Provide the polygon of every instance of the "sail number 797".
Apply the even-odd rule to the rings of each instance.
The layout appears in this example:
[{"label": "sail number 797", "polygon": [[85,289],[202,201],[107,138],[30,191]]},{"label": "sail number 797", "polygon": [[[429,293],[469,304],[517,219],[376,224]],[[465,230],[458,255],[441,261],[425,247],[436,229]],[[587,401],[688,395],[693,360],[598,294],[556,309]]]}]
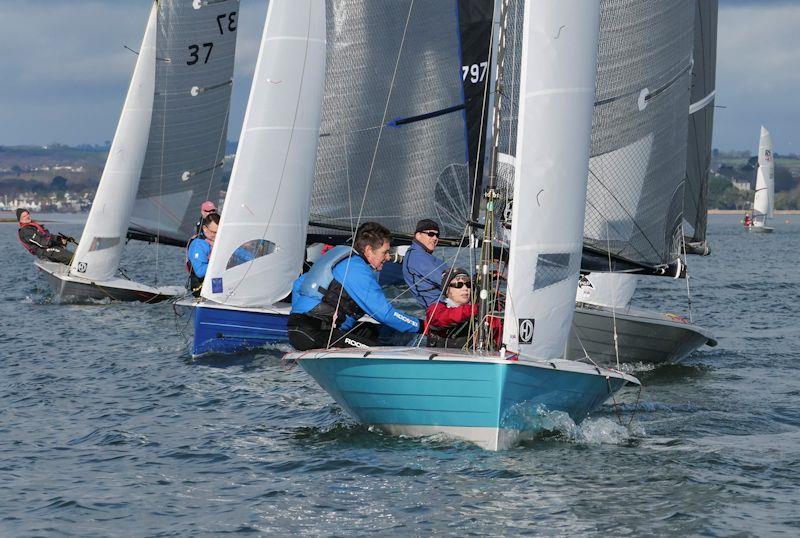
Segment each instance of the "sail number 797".
[{"label": "sail number 797", "polygon": [[469,78],[470,83],[475,83],[484,81],[488,67],[488,61],[484,61],[482,62],[470,65],[462,65],[462,80],[466,82]]}]

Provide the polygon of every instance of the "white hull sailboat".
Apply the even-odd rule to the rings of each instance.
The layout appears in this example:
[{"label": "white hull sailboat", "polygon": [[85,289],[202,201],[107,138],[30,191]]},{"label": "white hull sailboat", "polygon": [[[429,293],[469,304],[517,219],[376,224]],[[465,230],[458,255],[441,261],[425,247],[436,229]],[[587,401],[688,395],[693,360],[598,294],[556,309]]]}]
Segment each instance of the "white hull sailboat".
[{"label": "white hull sailboat", "polygon": [[[109,155],[80,241],[69,266],[38,260],[36,265],[46,276],[59,300],[109,299],[123,301],[155,302],[186,294],[185,287],[148,285],[117,276],[127,237],[184,247],[193,230],[200,202],[217,194],[222,177],[221,169],[231,91],[237,11],[219,3],[213,5],[185,0],[163,0],[153,3],[142,43]],[[203,46],[193,44],[198,39]]]},{"label": "white hull sailboat", "polygon": [[[524,16],[522,35],[518,148],[524,148],[516,162],[515,199],[535,198],[537,192],[542,205],[536,212],[515,211],[513,221],[502,349],[494,350],[490,347],[461,352],[417,347],[322,350],[286,354],[287,360],[299,363],[336,401],[358,421],[398,435],[443,435],[466,440],[491,450],[505,449],[542,431],[544,413],[565,413],[578,423],[628,383],[639,384],[635,378],[615,371],[561,359],[573,310],[580,261],[600,16],[599,2],[588,4],[574,0],[548,0],[519,4]],[[481,289],[481,296],[488,302],[491,284]]]},{"label": "white hull sailboat", "polygon": [[774,166],[773,145],[771,135],[767,129],[762,125],[760,135],[758,161],[758,167],[756,179],[756,187],[753,205],[752,223],[744,229],[753,233],[771,233],[774,229],[767,226],[767,219],[773,217],[774,207]]}]

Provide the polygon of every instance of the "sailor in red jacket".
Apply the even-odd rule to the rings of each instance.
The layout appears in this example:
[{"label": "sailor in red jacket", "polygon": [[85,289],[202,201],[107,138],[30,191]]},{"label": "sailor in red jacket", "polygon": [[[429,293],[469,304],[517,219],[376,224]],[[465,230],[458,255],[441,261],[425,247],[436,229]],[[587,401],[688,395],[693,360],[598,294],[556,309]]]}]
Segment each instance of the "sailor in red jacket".
[{"label": "sailor in red jacket", "polygon": [[68,265],[71,263],[73,253],[66,248],[67,242],[74,239],[61,235],[53,236],[44,226],[32,220],[27,209],[20,208],[15,212],[19,223],[18,237],[23,247],[36,257]]},{"label": "sailor in red jacket", "polygon": [[[442,288],[444,296],[438,301],[429,306],[426,312],[426,333],[428,337],[428,346],[432,347],[455,348],[463,348],[468,342],[470,325],[478,314],[478,306],[471,302],[471,277],[464,269],[454,268],[443,273]],[[496,343],[499,347],[502,334],[502,319],[491,315],[487,321],[491,327]]]},{"label": "sailor in red jacket", "polygon": [[461,348],[467,343],[470,321],[478,313],[478,307],[470,302],[471,296],[471,281],[470,276],[464,269],[454,268],[444,272],[442,280],[442,292],[444,296],[429,306],[426,313],[428,345],[432,347]]}]

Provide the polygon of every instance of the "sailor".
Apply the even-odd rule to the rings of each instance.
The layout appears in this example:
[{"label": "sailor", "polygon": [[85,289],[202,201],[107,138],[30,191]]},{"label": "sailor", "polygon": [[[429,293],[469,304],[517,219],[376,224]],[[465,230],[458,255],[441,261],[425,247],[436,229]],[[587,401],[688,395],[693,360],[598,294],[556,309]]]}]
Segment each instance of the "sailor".
[{"label": "sailor", "polygon": [[71,263],[73,253],[66,248],[69,241],[76,242],[73,238],[60,234],[54,236],[43,226],[32,219],[28,210],[20,207],[16,212],[16,216],[19,223],[18,237],[24,248],[36,257],[68,265]]},{"label": "sailor", "polygon": [[[430,305],[426,312],[426,333],[428,337],[428,346],[432,347],[453,348],[463,348],[468,342],[469,330],[474,318],[478,315],[478,306],[471,301],[471,277],[463,268],[452,268],[442,274],[441,286],[445,291],[442,300]],[[488,315],[487,320],[491,328],[495,343],[499,346],[502,333],[502,322],[500,318]]]},{"label": "sailor", "polygon": [[205,276],[220,220],[219,214],[213,212],[208,214],[202,219],[200,233],[193,239],[189,243],[187,249],[187,269],[189,269],[189,283],[191,292],[194,296],[199,297],[203,282]]},{"label": "sailor", "polygon": [[299,350],[334,347],[366,347],[378,345],[378,326],[369,322],[358,323],[359,319],[366,314],[379,323],[401,333],[420,333],[423,327],[421,320],[394,308],[384,295],[378,282],[376,273],[389,258],[391,234],[388,229],[375,222],[367,222],[359,227],[352,248],[348,246],[335,247],[319,258],[310,271],[300,276],[294,283],[292,295],[292,307],[288,322],[288,334],[290,343]]},{"label": "sailor", "polygon": [[202,222],[205,217],[212,213],[217,213],[217,209],[215,205],[212,201],[208,200],[202,203],[200,207],[200,219],[196,223],[196,228],[195,235],[199,237],[202,233]]},{"label": "sailor", "polygon": [[748,227],[752,225],[752,221],[751,217],[749,213],[746,213],[744,219],[744,226],[747,227]]},{"label": "sailor", "polygon": [[447,264],[442,260],[434,256],[433,252],[439,243],[440,229],[438,223],[430,219],[422,219],[417,223],[413,240],[411,245],[404,257],[402,266],[404,279],[412,294],[423,308],[428,309],[432,304],[437,303],[442,295],[441,280],[442,272],[447,269]]}]

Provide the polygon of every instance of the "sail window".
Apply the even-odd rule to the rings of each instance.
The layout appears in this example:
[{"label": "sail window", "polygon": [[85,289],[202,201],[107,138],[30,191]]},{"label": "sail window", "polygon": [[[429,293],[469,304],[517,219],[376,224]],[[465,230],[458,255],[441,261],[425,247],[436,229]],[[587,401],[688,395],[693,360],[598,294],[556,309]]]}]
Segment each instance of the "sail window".
[{"label": "sail window", "polygon": [[257,239],[246,242],[236,249],[234,251],[227,262],[226,269],[230,269],[242,264],[270,254],[274,252],[276,248],[275,243],[262,239]]},{"label": "sail window", "polygon": [[545,253],[538,256],[534,280],[533,291],[538,290],[560,282],[574,275],[577,270],[571,271],[571,253]]},{"label": "sail window", "polygon": [[89,251],[97,251],[106,249],[114,247],[120,243],[120,237],[94,237],[92,240]]}]

